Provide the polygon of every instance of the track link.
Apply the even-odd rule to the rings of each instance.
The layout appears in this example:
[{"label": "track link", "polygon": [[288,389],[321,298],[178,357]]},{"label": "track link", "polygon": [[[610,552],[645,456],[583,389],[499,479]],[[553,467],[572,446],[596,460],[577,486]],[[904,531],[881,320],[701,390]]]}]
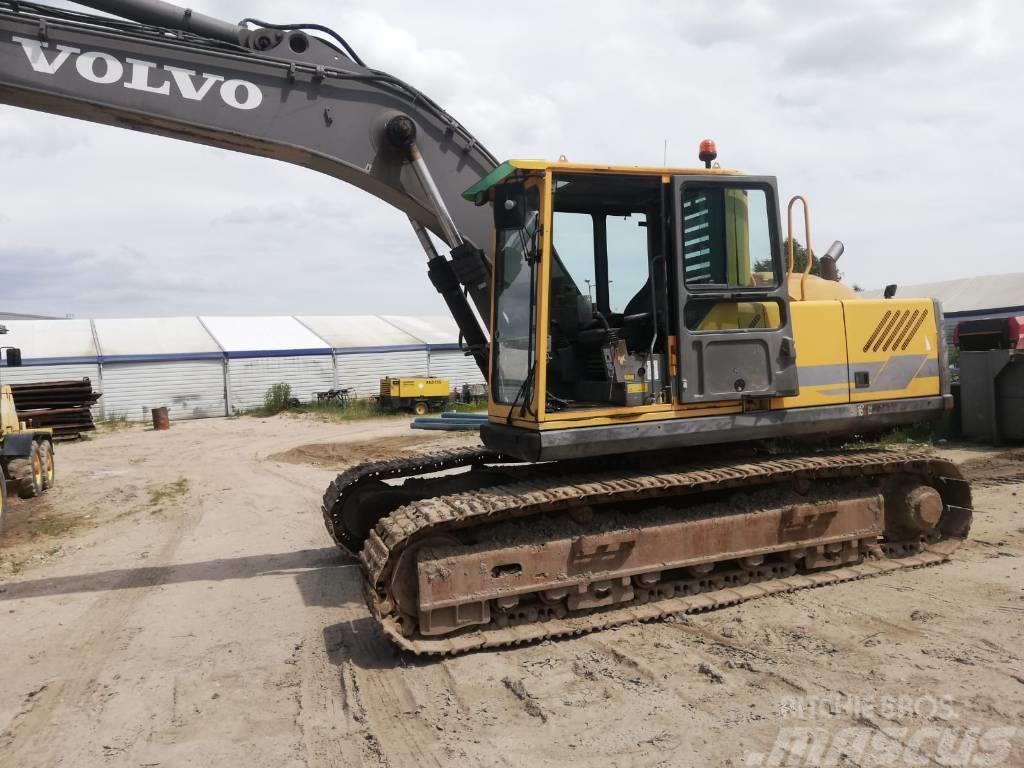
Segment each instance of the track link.
[{"label": "track link", "polygon": [[372,482],[400,479],[412,476],[444,471],[482,463],[498,463],[509,461],[500,454],[487,448],[478,447],[444,450],[433,453],[360,464],[353,467],[338,475],[328,487],[323,497],[321,510],[326,528],[336,544],[354,557],[358,557],[363,541],[346,528],[343,514],[347,502],[363,487]]},{"label": "track link", "polygon": [[[874,576],[896,570],[934,565],[948,559],[966,536],[970,522],[970,491],[954,464],[931,457],[887,451],[837,453],[763,460],[740,464],[720,464],[680,471],[617,471],[614,477],[595,472],[555,473],[556,465],[527,466],[517,470],[515,482],[407,503],[379,521],[359,554],[368,581],[364,584],[368,604],[386,634],[402,649],[418,654],[449,654],[585,633],[632,622],[647,621],[674,614],[707,611],[764,596]],[[612,503],[662,499],[727,489],[741,489],[783,483],[899,474],[926,478],[939,485],[948,509],[955,509],[930,539],[883,543],[878,554],[886,557],[828,570],[804,573],[769,571],[731,575],[727,572],[715,574],[718,581],[700,587],[700,593],[658,597],[657,592],[643,594],[645,599],[561,616],[548,612],[534,620],[496,622],[442,636],[422,636],[403,623],[388,583],[401,552],[424,537],[525,517]],[[426,462],[431,471],[488,460],[497,455],[470,451]],[[409,474],[399,463],[383,462],[383,473]]]}]

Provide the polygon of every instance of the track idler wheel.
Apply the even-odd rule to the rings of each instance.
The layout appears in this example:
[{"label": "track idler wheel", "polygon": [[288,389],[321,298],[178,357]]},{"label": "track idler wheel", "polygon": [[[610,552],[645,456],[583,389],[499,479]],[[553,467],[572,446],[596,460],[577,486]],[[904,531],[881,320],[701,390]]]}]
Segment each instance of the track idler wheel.
[{"label": "track idler wheel", "polygon": [[895,540],[931,534],[935,531],[943,514],[944,502],[938,490],[931,486],[922,484],[914,486],[906,486],[886,495],[886,531],[887,537]]},{"label": "track idler wheel", "polygon": [[923,533],[932,530],[938,523],[943,511],[943,501],[938,491],[930,486],[920,486],[913,489],[906,494],[905,502],[907,511],[907,522],[912,524]]}]

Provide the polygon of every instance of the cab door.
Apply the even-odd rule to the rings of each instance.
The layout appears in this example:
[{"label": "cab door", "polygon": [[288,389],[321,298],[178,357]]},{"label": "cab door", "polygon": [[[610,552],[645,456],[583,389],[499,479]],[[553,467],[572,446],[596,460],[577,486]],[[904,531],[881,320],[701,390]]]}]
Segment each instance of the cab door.
[{"label": "cab door", "polygon": [[679,335],[679,357],[677,389],[681,403],[696,403],[795,395],[799,392],[795,351],[783,261],[777,189],[774,177],[728,177],[705,175],[673,176],[673,222],[677,327]]}]

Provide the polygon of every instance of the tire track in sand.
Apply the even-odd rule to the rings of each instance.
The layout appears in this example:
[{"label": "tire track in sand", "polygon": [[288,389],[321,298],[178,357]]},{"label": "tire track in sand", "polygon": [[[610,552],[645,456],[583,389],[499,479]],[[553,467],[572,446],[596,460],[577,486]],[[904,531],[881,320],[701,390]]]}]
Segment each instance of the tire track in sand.
[{"label": "tire track in sand", "polygon": [[172,514],[162,529],[167,535],[151,563],[140,575],[129,574],[93,601],[82,617],[67,627],[63,673],[47,681],[43,688],[29,697],[24,708],[0,735],[1,766],[24,768],[32,765],[84,764],[84,752],[90,743],[87,737],[92,711],[103,706],[96,701],[100,687],[98,678],[113,656],[129,644],[137,632],[127,627],[135,611],[159,582],[159,566],[173,566],[173,556],[186,535],[194,529],[203,516],[202,495],[191,493],[164,509]]}]

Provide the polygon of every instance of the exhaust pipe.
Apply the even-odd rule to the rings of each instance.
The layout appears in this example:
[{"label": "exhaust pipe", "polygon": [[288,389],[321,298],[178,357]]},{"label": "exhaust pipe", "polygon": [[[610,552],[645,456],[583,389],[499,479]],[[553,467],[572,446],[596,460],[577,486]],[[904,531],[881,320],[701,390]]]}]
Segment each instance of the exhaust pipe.
[{"label": "exhaust pipe", "polygon": [[837,262],[843,254],[845,247],[841,241],[835,240],[820,260],[820,276],[824,279],[834,281],[838,281],[838,275]]}]

